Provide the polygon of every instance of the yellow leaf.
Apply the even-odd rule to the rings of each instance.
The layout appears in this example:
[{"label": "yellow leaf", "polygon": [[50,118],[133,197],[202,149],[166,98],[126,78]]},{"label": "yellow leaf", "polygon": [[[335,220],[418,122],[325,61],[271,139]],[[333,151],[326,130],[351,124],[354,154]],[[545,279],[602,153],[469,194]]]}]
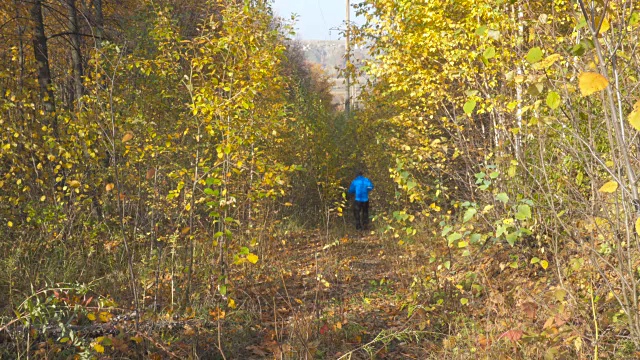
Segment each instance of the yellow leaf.
[{"label": "yellow leaf", "polygon": [[246,256],[246,257],[248,261],[254,264],[256,264],[258,262],[259,258],[258,256],[252,253],[251,253]]},{"label": "yellow leaf", "polygon": [[134,137],[132,133],[130,132],[128,132],[123,136],[122,141],[124,143],[130,141]]},{"label": "yellow leaf", "polygon": [[99,318],[101,322],[105,323],[109,321],[111,319],[112,315],[111,313],[103,311],[99,313]]},{"label": "yellow leaf", "polygon": [[615,192],[618,188],[618,183],[614,181],[610,181],[606,183],[597,191],[604,193],[611,193]]},{"label": "yellow leaf", "polygon": [[42,202],[46,200],[46,196],[42,195],[44,196],[41,196],[40,201]]},{"label": "yellow leaf", "polygon": [[548,261],[544,260],[543,260],[539,262],[541,263],[540,264],[543,269],[546,270],[548,267],[549,266]]},{"label": "yellow leaf", "polygon": [[13,228],[13,223],[10,221],[8,221],[7,226],[11,228],[12,226]]},{"label": "yellow leaf", "polygon": [[640,101],[638,101],[634,106],[634,110],[630,113],[628,119],[632,127],[637,130],[640,131]]},{"label": "yellow leaf", "polygon": [[134,336],[129,339],[137,343],[138,344],[139,344],[143,341],[142,337],[138,336]]},{"label": "yellow leaf", "polygon": [[104,353],[105,349],[101,344],[94,344],[93,347],[96,352],[100,353]]},{"label": "yellow leaf", "polygon": [[562,59],[562,56],[558,54],[553,54],[548,56],[540,62],[533,64],[533,68],[538,70],[541,69],[545,69],[550,67],[557,61]]},{"label": "yellow leaf", "polygon": [[638,218],[635,223],[635,229],[637,234],[640,235],[640,218]]},{"label": "yellow leaf", "polygon": [[228,306],[228,307],[234,309],[236,308],[236,304],[234,299],[230,298],[229,297]]},{"label": "yellow leaf", "polygon": [[584,72],[579,75],[579,87],[582,95],[587,96],[605,89],[608,86],[609,82],[606,77],[598,73],[588,72]]},{"label": "yellow leaf", "polygon": [[112,191],[115,185],[112,183],[110,183],[106,185],[105,188],[107,192],[111,191],[111,189]]},{"label": "yellow leaf", "polygon": [[[599,30],[599,34],[601,34],[607,32],[610,28],[610,23],[607,17],[605,17],[602,21],[602,23]],[[600,22],[601,18],[600,17],[596,19],[596,27]]]},{"label": "yellow leaf", "polygon": [[74,188],[78,188],[82,185],[81,184],[79,181],[75,180],[70,180],[72,181],[68,181],[70,182],[68,183],[70,187]]},{"label": "yellow leaf", "polygon": [[96,319],[96,315],[93,313],[89,313],[88,315],[87,313],[87,318],[91,321],[95,321]]}]

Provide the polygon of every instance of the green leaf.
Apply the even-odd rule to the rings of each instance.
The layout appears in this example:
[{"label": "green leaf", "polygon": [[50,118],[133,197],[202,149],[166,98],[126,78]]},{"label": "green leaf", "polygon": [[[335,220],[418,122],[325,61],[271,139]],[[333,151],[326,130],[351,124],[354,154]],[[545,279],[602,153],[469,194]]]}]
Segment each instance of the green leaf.
[{"label": "green leaf", "polygon": [[535,264],[540,262],[540,259],[537,257],[533,257],[535,258],[532,258],[530,262],[531,264]]},{"label": "green leaf", "polygon": [[506,204],[509,200],[509,198],[507,194],[505,193],[500,193],[496,195],[495,199]]},{"label": "green leaf", "polygon": [[462,238],[462,236],[460,233],[456,232],[451,234],[447,237],[447,238],[449,245],[455,241],[456,241]]},{"label": "green leaf", "polygon": [[490,47],[486,49],[483,54],[484,58],[489,59],[490,59],[496,56],[496,51],[494,47]]},{"label": "green leaf", "polygon": [[640,14],[637,12],[633,12],[629,20],[629,25],[634,26],[640,23]]},{"label": "green leaf", "polygon": [[511,234],[507,234],[506,237],[507,242],[512,246],[514,246],[516,241],[518,237],[518,234],[516,233],[509,233]]},{"label": "green leaf", "polygon": [[546,102],[549,107],[550,108],[554,110],[558,108],[561,105],[562,101],[560,96],[558,93],[551,91],[547,96]]},{"label": "green leaf", "polygon": [[519,205],[518,204],[516,216],[515,214],[516,219],[521,220],[525,220],[531,218],[532,214],[531,213],[531,209],[529,205]]},{"label": "green leaf", "polygon": [[470,301],[466,298],[462,298],[461,297],[460,302],[462,305],[465,305]]},{"label": "green leaf", "polygon": [[475,34],[479,36],[482,36],[486,34],[488,30],[486,26],[481,26],[476,29]]},{"label": "green leaf", "polygon": [[533,64],[539,62],[543,57],[543,53],[542,49],[538,47],[533,47],[535,48],[530,49],[527,55],[526,54],[526,59],[529,63]]},{"label": "green leaf", "polygon": [[473,112],[476,106],[476,101],[470,100],[465,103],[463,108],[464,112],[468,115],[471,115]]},{"label": "green leaf", "polygon": [[472,219],[477,212],[478,211],[474,208],[469,208],[465,213],[463,218],[463,222],[465,222],[465,223]]}]

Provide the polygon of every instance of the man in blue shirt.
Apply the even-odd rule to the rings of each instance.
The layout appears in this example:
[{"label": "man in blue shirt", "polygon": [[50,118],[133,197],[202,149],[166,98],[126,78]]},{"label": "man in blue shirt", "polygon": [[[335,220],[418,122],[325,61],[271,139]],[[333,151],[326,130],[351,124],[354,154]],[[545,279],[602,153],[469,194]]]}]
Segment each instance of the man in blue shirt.
[{"label": "man in blue shirt", "polygon": [[362,171],[358,171],[357,176],[351,183],[348,193],[351,194],[355,194],[354,213],[357,230],[364,230],[368,226],[369,216],[369,199],[368,195],[370,191],[374,189],[374,186],[368,178],[364,177]]}]

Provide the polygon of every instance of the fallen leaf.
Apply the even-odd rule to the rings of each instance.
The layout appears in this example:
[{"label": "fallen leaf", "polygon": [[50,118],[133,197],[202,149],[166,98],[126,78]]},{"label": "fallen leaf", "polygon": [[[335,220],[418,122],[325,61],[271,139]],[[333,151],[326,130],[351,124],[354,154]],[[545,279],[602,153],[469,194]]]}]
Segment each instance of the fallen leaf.
[{"label": "fallen leaf", "polygon": [[134,137],[132,133],[130,132],[128,132],[123,136],[122,141],[124,143],[130,141]]},{"label": "fallen leaf", "polygon": [[184,330],[184,335],[189,336],[191,336],[195,334],[195,330],[190,325],[186,324],[183,326]]},{"label": "fallen leaf", "polygon": [[258,256],[252,253],[251,253],[246,256],[247,260],[253,264],[256,264],[258,262],[259,258]]},{"label": "fallen leaf", "polygon": [[244,349],[251,350],[252,352],[252,353],[262,358],[265,358],[268,354],[263,348],[253,345],[252,346],[248,346]]},{"label": "fallen leaf", "polygon": [[104,323],[108,322],[112,317],[113,316],[111,313],[104,311],[102,312],[100,312],[98,316],[100,321]]},{"label": "fallen leaf", "polygon": [[512,329],[500,335],[498,339],[505,338],[513,342],[518,342],[522,337],[524,333],[520,330]]},{"label": "fallen leaf", "polygon": [[140,344],[143,340],[144,339],[140,336],[134,336],[130,338],[130,340],[136,342],[134,343]]},{"label": "fallen leaf", "polygon": [[536,304],[532,302],[526,302],[521,305],[523,311],[527,317],[528,318],[532,320],[535,320],[537,313],[537,308],[538,308],[537,304]]},{"label": "fallen leaf", "polygon": [[97,343],[93,345],[94,350],[99,353],[104,353],[105,349],[101,344],[97,344]]},{"label": "fallen leaf", "polygon": [[541,267],[545,270],[547,269],[549,265],[548,262],[549,261],[543,260],[540,263]]}]

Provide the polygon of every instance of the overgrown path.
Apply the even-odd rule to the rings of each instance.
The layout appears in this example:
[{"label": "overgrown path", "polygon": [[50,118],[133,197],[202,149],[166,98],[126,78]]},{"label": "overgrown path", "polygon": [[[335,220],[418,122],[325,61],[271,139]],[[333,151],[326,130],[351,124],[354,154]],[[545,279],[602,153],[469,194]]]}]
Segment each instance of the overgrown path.
[{"label": "overgrown path", "polygon": [[399,341],[418,334],[429,324],[420,311],[414,313],[407,305],[413,274],[409,274],[410,269],[428,260],[415,253],[408,257],[406,251],[398,251],[397,245],[373,234],[351,233],[332,241],[320,231],[310,233],[298,232],[281,239],[269,258],[262,259],[270,264],[267,269],[257,270],[244,278],[247,283],[237,287],[247,289],[238,308],[260,316],[251,328],[254,336],[241,345],[236,342],[234,352],[245,350],[242,356],[249,358],[338,358],[342,356],[354,358],[374,354],[379,358],[425,358],[427,349],[422,343],[420,347]]}]

